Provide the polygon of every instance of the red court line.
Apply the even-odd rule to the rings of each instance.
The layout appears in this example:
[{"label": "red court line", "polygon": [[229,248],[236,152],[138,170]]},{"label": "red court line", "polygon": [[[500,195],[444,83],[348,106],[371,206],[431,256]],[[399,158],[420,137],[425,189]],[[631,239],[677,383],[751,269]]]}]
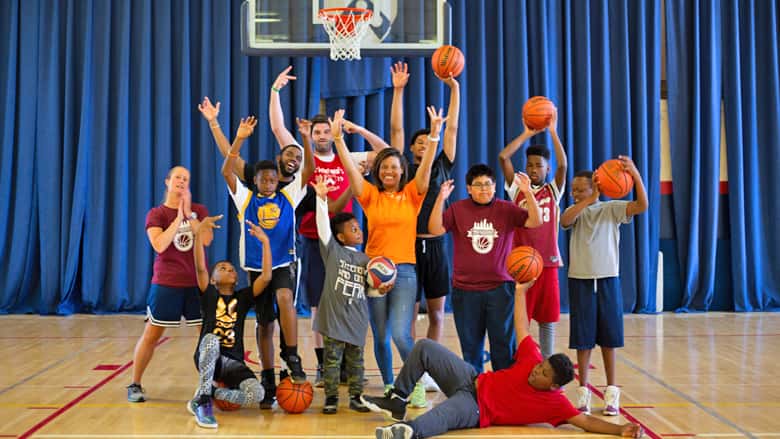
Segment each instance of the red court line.
[{"label": "red court line", "polygon": [[[84,392],[41,421],[25,432],[20,435],[17,439],[25,439],[30,437],[36,432],[67,411],[90,395],[115,378],[133,365],[134,361],[131,360],[113,373],[94,385]],[[163,337],[156,343],[155,347],[157,347],[169,340],[169,337]]]},{"label": "red court line", "polygon": [[[662,439],[662,436],[656,433],[652,430],[646,425],[633,416],[627,412],[621,407],[619,410],[620,414],[629,421],[634,423],[640,425],[648,436],[653,439]],[[603,400],[604,396],[602,392],[595,387],[588,383],[588,388],[596,395]]]}]

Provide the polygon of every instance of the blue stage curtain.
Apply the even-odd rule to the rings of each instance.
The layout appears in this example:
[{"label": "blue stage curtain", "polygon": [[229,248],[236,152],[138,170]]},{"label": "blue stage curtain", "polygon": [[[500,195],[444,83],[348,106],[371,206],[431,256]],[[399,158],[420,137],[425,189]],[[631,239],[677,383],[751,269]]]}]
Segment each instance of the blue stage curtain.
[{"label": "blue stage curtain", "polygon": [[[375,90],[389,84],[389,59],[373,59],[361,75],[351,75],[353,90],[334,88],[331,79],[349,64],[335,64],[320,58],[248,58],[239,53],[239,2],[212,0],[156,2],[145,0],[130,2],[9,0],[0,3],[0,30],[7,42],[0,44],[0,82],[2,162],[0,166],[1,196],[8,206],[1,213],[0,311],[50,313],[136,311],[144,309],[154,255],[143,228],[146,211],[161,202],[165,174],[176,163],[191,168],[193,199],[206,204],[211,212],[227,215],[208,253],[210,259],[236,258],[238,226],[219,171],[221,162],[207,126],[195,107],[204,95],[222,102],[221,125],[231,139],[240,117],[254,113],[261,121],[242,153],[248,160],[273,157],[278,148],[267,123],[268,92],[275,75],[289,64],[298,78],[281,92],[288,127],[294,131],[294,117],[319,113],[319,98],[326,95],[328,112],[344,106],[349,118],[388,139],[391,89]],[[618,154],[631,154],[647,184],[651,208],[623,230],[621,268],[626,311],[654,312],[659,213],[660,0],[637,2],[630,0],[582,2],[578,0],[477,2],[453,0],[453,41],[466,55],[466,69],[460,78],[462,94],[458,152],[454,174],[458,186],[453,198],[465,197],[463,177],[469,165],[483,161],[497,169],[497,152],[522,130],[521,107],[529,96],[546,95],[555,100],[560,112],[559,130],[569,156],[569,181],[575,170],[592,169]],[[412,76],[405,96],[405,126],[408,133],[428,124],[424,105],[446,106],[449,93],[430,71],[430,59],[408,59]],[[565,268],[560,272],[564,310],[567,302]],[[567,234],[561,234],[560,246],[565,255],[568,245]],[[353,150],[366,148],[360,140],[350,140]],[[534,141],[552,144],[546,133]]]},{"label": "blue stage curtain", "polygon": [[780,218],[780,192],[774,181],[780,156],[780,96],[780,81],[778,77],[778,41],[766,35],[778,35],[778,2],[725,0],[689,1],[679,0],[666,3],[668,88],[675,228],[683,282],[683,299],[679,311],[707,311],[714,299],[719,200],[721,113],[725,116],[728,180],[729,235],[731,251],[731,277],[735,311],[776,310],[780,305],[780,269],[775,262],[780,255],[778,235],[773,230]]},{"label": "blue stage curtain", "polygon": [[722,0],[723,32],[719,41],[723,41],[723,85],[728,165],[728,175],[732,279],[735,311],[763,311],[780,309],[780,243],[780,236],[776,228],[780,222],[780,187],[776,184],[780,160],[780,45],[777,37],[780,33],[780,2],[757,0]]}]

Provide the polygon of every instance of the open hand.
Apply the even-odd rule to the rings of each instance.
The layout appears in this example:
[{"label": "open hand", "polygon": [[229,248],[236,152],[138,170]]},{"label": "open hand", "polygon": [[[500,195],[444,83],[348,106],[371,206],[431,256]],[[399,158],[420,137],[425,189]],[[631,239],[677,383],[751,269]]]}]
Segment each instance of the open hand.
[{"label": "open hand", "polygon": [[342,126],[344,132],[350,134],[357,132],[360,127],[360,126],[344,118]]},{"label": "open hand", "polygon": [[642,437],[643,433],[643,428],[639,425],[631,423],[628,423],[621,426],[621,437],[625,437],[638,438]]},{"label": "open hand", "polygon": [[205,119],[210,122],[216,120],[220,110],[220,102],[217,102],[215,107],[206,95],[203,100],[198,106],[199,110]]},{"label": "open hand", "polygon": [[516,172],[514,178],[514,182],[517,186],[520,192],[524,194],[528,193],[530,190],[531,183],[530,179],[526,173],[520,172]]},{"label": "open hand", "polygon": [[253,116],[249,116],[249,117],[241,119],[241,121],[237,131],[237,137],[242,138],[248,138],[252,134],[257,123],[257,119]]},{"label": "open hand", "polygon": [[305,138],[310,138],[311,134],[311,128],[312,124],[310,120],[296,117],[296,122],[298,129],[299,133]]},{"label": "open hand", "polygon": [[443,109],[440,108],[437,113],[435,106],[428,106],[427,110],[430,120],[430,137],[434,138],[438,137],[441,130],[443,124],[446,122],[447,118],[443,116]]},{"label": "open hand", "polygon": [[391,66],[392,80],[394,88],[404,88],[408,82],[409,76],[407,63],[399,61]]},{"label": "open hand", "polygon": [[314,189],[316,194],[323,200],[327,200],[327,194],[332,191],[338,189],[334,186],[328,186],[326,177],[322,175],[318,175],[315,182],[310,183]]},{"label": "open hand", "polygon": [[438,197],[443,200],[446,200],[450,196],[454,189],[454,179],[449,179],[442,183],[440,187],[440,191]]},{"label": "open hand", "polygon": [[344,116],[345,110],[339,108],[334,114],[333,119],[329,118],[329,122],[331,127],[331,132],[333,137],[336,138],[342,137],[342,125],[344,120]]},{"label": "open hand", "polygon": [[198,228],[195,232],[200,233],[208,229],[218,229],[222,227],[215,222],[223,218],[223,215],[217,215],[215,216],[210,216],[202,219]]}]

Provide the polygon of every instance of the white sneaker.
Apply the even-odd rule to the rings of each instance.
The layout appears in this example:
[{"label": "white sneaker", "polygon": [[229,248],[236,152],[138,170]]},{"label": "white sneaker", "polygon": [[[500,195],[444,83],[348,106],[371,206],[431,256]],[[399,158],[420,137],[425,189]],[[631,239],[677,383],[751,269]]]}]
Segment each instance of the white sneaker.
[{"label": "white sneaker", "polygon": [[607,386],[604,397],[605,401],[605,407],[602,413],[607,416],[616,416],[619,414],[620,404],[620,389],[616,386]]},{"label": "white sneaker", "polygon": [[577,399],[576,406],[578,410],[582,413],[587,414],[591,414],[591,392],[589,388],[585,386],[581,386],[577,388]]},{"label": "white sneaker", "polygon": [[421,378],[420,381],[424,386],[426,392],[439,392],[441,391],[438,385],[426,371]]}]

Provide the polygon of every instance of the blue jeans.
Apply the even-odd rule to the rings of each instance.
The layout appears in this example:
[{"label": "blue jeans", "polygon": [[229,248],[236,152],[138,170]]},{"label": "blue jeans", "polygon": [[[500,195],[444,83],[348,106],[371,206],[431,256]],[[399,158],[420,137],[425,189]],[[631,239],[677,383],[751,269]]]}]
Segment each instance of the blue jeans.
[{"label": "blue jeans", "polygon": [[391,336],[404,362],[412,349],[414,342],[411,336],[411,326],[414,316],[413,314],[417,288],[417,280],[415,266],[411,264],[398,264],[397,269],[397,275],[394,288],[383,297],[373,298],[368,298],[370,323],[374,337],[374,354],[380,370],[384,384],[393,384],[392,349],[390,343]]},{"label": "blue jeans", "polygon": [[499,370],[511,366],[516,346],[513,324],[514,306],[514,282],[505,282],[496,289],[485,291],[469,291],[453,288],[453,310],[455,324],[463,354],[464,360],[473,366],[479,373],[483,372],[483,357],[485,332],[487,331],[491,349],[490,356],[493,370]]}]

